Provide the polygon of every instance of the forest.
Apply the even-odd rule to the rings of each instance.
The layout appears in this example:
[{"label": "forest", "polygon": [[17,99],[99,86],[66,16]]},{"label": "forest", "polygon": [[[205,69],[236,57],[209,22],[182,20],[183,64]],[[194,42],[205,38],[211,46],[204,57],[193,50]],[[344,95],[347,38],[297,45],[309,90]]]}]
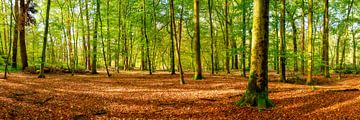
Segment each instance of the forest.
[{"label": "forest", "polygon": [[360,34],[360,1],[356,0],[0,0],[0,119],[176,119],[360,119],[360,71],[359,66]]}]

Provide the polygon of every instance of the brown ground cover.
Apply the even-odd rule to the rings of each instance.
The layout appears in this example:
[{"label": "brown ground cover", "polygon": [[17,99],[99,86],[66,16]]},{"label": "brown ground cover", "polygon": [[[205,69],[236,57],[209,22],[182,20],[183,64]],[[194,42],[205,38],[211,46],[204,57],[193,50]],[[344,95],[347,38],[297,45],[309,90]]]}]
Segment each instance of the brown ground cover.
[{"label": "brown ground cover", "polygon": [[124,119],[122,118],[131,119],[360,119],[360,83],[360,78],[355,75],[347,75],[342,80],[326,79],[320,77],[316,77],[321,84],[316,86],[282,83],[276,81],[277,75],[270,73],[269,96],[272,101],[276,106],[259,113],[258,108],[250,107],[241,107],[230,103],[240,99],[246,88],[247,84],[247,80],[237,75],[218,75],[212,76],[205,73],[205,80],[197,81],[191,80],[192,75],[186,74],[186,85],[179,85],[178,75],[169,75],[168,73],[158,72],[153,75],[147,75],[143,72],[121,72],[121,74],[113,74],[112,78],[107,78],[105,73],[95,75],[85,74],[72,76],[69,74],[48,74],[46,79],[38,79],[36,75],[20,73],[13,73],[8,80],[0,79],[0,119]]}]

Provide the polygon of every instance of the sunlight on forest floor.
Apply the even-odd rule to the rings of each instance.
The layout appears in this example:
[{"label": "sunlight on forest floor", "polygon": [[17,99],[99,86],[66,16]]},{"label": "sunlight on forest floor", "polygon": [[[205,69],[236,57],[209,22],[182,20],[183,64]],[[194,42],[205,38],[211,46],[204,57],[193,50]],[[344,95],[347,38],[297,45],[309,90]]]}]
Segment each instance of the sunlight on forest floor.
[{"label": "sunlight on forest floor", "polygon": [[38,79],[37,75],[18,73],[11,73],[9,80],[0,80],[0,119],[19,119],[23,118],[54,119],[106,119],[127,118],[134,119],[138,118],[149,119],[163,119],[167,118],[186,119],[190,118],[205,119],[278,119],[282,118],[293,119],[302,119],[313,118],[326,119],[330,118],[335,119],[360,119],[360,105],[360,80],[358,76],[350,75],[346,75],[341,81],[337,80],[331,80],[324,82],[325,79],[318,77],[321,84],[314,86],[309,86],[297,84],[280,83],[275,80],[278,76],[273,73],[269,74],[270,81],[269,86],[269,97],[276,105],[276,107],[268,109],[262,113],[258,112],[257,108],[249,107],[241,107],[230,103],[240,99],[247,87],[247,81],[238,74],[212,76],[205,73],[205,80],[198,81],[192,80],[192,74],[184,74],[187,84],[183,85],[179,85],[179,75],[170,75],[165,72],[158,72],[153,75],[148,75],[143,72],[138,71],[136,72],[122,72],[119,74],[114,73],[111,78],[107,78],[103,72],[97,75],[84,74],[72,76],[69,74],[48,74],[46,79]]}]

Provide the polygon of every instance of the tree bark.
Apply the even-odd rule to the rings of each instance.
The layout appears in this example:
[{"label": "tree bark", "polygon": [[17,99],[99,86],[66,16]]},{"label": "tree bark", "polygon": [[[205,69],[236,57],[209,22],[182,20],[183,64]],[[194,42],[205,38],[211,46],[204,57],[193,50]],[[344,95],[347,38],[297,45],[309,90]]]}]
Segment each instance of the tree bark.
[{"label": "tree bark", "polygon": [[170,67],[171,71],[171,75],[174,75],[175,73],[175,65],[174,50],[174,34],[173,36],[174,31],[172,30],[174,30],[173,25],[174,27],[173,23],[174,25],[173,19],[172,19],[174,15],[171,13],[175,13],[173,12],[174,10],[173,5],[171,3],[173,3],[173,0],[171,0],[170,4],[170,19],[171,23],[169,24],[171,24],[170,29],[171,44],[170,49],[170,62],[171,66],[170,64],[171,68]]},{"label": "tree bark", "polygon": [[19,21],[20,23],[19,18],[20,20],[19,15],[19,0],[15,0],[14,7],[15,22],[14,31],[13,42],[12,61],[12,68],[17,68],[17,53],[18,43],[19,31],[20,27],[18,26],[20,25]]},{"label": "tree bark", "polygon": [[266,108],[274,106],[271,102],[268,97],[268,54],[269,36],[268,38],[269,32],[269,26],[268,28],[269,22],[269,0],[254,0],[253,32],[252,37],[254,45],[253,44],[252,51],[251,64],[249,80],[247,89],[244,95],[240,100],[234,103],[242,106],[246,105],[257,106],[261,112]]},{"label": "tree bark", "polygon": [[213,1],[214,0],[208,0],[209,17],[210,29],[211,45],[211,73],[212,75],[215,74],[214,58],[214,42],[213,27],[212,13]]},{"label": "tree bark", "polygon": [[230,57],[229,44],[229,32],[228,34],[229,29],[228,31],[229,22],[228,17],[229,17],[228,13],[229,15],[229,5],[228,0],[225,0],[225,44],[226,58],[225,65],[227,74],[230,74],[230,64],[229,66],[230,61]]},{"label": "tree bark", "polygon": [[313,33],[312,34],[313,30],[313,10],[312,12],[313,8],[313,0],[309,0],[308,7],[309,5],[308,10],[308,59],[307,57],[308,61],[307,66],[308,66],[307,70],[308,74],[307,77],[306,84],[311,85],[309,84],[313,84],[312,76],[313,62]]},{"label": "tree bark", "polygon": [[26,47],[25,36],[25,28],[27,16],[28,8],[28,6],[31,0],[28,0],[27,4],[26,2],[25,4],[25,0],[20,0],[20,8],[21,8],[19,19],[19,25],[20,23],[19,28],[20,26],[19,30],[20,44],[21,57],[22,65],[22,69],[25,70],[28,66],[28,59]]},{"label": "tree bark", "polygon": [[326,78],[330,78],[329,67],[329,39],[328,41],[329,37],[329,22],[328,7],[329,7],[328,4],[328,0],[324,0],[325,4],[324,15],[324,26],[323,43],[323,59],[324,71],[324,75]]},{"label": "tree bark", "polygon": [[301,72],[304,76],[305,74],[305,54],[304,56],[305,50],[305,11],[304,0],[302,0],[302,5],[301,3],[302,7],[301,20],[302,25],[301,23],[301,50],[302,48],[301,53]]},{"label": "tree bark", "polygon": [[245,50],[246,46],[246,23],[247,25],[246,20],[246,0],[242,0],[242,11],[243,9],[242,14],[242,50],[243,48],[242,53],[241,61],[242,63],[241,66],[242,64],[242,69],[241,76],[246,77],[246,67],[245,60],[246,60],[245,56],[246,48]]},{"label": "tree bark", "polygon": [[[97,41],[98,37],[97,39],[98,35],[98,23],[99,25],[98,21],[100,16],[98,15],[101,15],[97,13],[95,19],[95,23],[93,40],[92,45],[93,43],[92,56],[92,74],[97,74]],[[97,7],[99,7],[98,4],[96,6],[97,9],[96,12],[100,12],[97,10],[101,10]],[[96,0],[96,4],[97,2],[97,0]]]},{"label": "tree bark", "polygon": [[287,81],[286,78],[286,66],[285,68],[286,58],[285,59],[286,52],[285,54],[286,50],[284,49],[286,49],[285,32],[285,8],[286,10],[285,5],[285,0],[281,0],[281,4],[280,11],[281,15],[280,16],[280,52],[279,50],[280,57],[280,80],[281,82],[285,82]]},{"label": "tree bark", "polygon": [[47,0],[46,18],[44,37],[43,43],[43,47],[41,60],[42,62],[41,61],[40,73],[38,77],[39,78],[45,78],[44,70],[46,57],[47,38],[49,29],[49,15],[51,4],[51,0]]},{"label": "tree bark", "polygon": [[194,78],[195,80],[199,80],[203,79],[202,73],[201,56],[200,39],[200,25],[199,20],[200,4],[200,0],[194,0],[194,23],[195,39],[195,43],[194,47],[195,51],[196,67],[196,72]]}]

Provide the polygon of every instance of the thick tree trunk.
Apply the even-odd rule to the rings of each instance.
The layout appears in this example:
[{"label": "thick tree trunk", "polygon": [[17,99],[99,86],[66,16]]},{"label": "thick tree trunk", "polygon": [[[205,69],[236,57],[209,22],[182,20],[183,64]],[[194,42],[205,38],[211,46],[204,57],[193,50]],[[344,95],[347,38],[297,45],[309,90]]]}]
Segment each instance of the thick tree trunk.
[{"label": "thick tree trunk", "polygon": [[285,66],[286,61],[285,54],[286,56],[286,52],[285,48],[286,49],[285,32],[285,8],[286,10],[285,5],[285,0],[281,0],[281,4],[280,11],[281,15],[280,16],[280,52],[279,50],[280,58],[280,80],[281,82],[285,82],[287,81],[286,78],[286,66]]},{"label": "thick tree trunk", "polygon": [[203,79],[202,73],[201,56],[200,39],[200,25],[199,21],[200,11],[200,0],[194,0],[194,25],[195,36],[195,43],[194,47],[195,51],[196,67],[196,72],[194,78],[195,80],[199,80]]},{"label": "thick tree trunk", "polygon": [[269,24],[269,0],[254,0],[253,32],[252,36],[254,45],[253,44],[252,51],[251,64],[249,80],[247,89],[243,97],[238,101],[234,103],[242,106],[245,105],[257,106],[260,111],[269,107],[272,107],[273,105],[268,97],[268,50],[269,40],[268,36]]},{"label": "thick tree trunk", "polygon": [[280,72],[279,65],[279,40],[278,33],[279,35],[278,26],[278,8],[277,1],[279,0],[275,0],[274,9],[275,7],[275,47],[276,51],[274,57],[274,69],[275,69],[277,74],[281,73]]},{"label": "thick tree trunk", "polygon": [[[20,0],[20,9],[21,7],[20,15],[18,21],[19,19],[19,28],[20,26],[19,30],[20,44],[21,57],[22,65],[22,69],[25,70],[28,66],[28,59],[26,47],[25,36],[25,28],[27,16],[28,7],[29,3],[25,3],[25,0]],[[30,2],[30,1],[31,0],[27,1]]]}]

